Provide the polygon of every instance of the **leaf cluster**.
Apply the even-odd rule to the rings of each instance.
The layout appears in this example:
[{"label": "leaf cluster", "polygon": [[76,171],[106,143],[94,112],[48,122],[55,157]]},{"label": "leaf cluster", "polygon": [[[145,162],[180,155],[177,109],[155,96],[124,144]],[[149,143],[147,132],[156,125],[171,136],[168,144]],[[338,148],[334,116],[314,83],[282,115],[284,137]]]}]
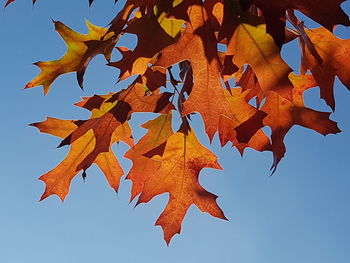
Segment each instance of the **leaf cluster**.
[{"label": "leaf cluster", "polygon": [[[117,191],[120,179],[124,172],[111,148],[114,143],[124,142],[131,147],[124,156],[132,161],[133,165],[126,178],[132,181],[131,200],[138,199],[137,203],[149,202],[153,197],[163,193],[169,193],[169,201],[156,223],[163,228],[165,241],[169,243],[173,235],[180,232],[182,221],[189,207],[194,204],[202,211],[219,218],[226,219],[216,202],[217,196],[207,191],[199,184],[198,177],[203,167],[221,169],[216,156],[199,142],[191,125],[191,114],[198,114],[202,117],[206,133],[210,140],[217,134],[222,147],[230,142],[242,155],[246,148],[273,152],[273,161],[271,169],[273,173],[286,151],[284,139],[289,130],[296,124],[325,135],[341,132],[336,123],[329,118],[331,113],[317,111],[304,106],[304,91],[318,86],[322,98],[334,112],[336,105],[333,92],[336,76],[349,90],[350,86],[350,69],[347,62],[350,50],[349,40],[340,39],[332,33],[336,25],[350,26],[349,19],[340,6],[344,1],[294,0],[128,0],[106,29],[87,23],[89,31],[86,35],[76,32],[60,22],[54,21],[55,28],[67,45],[67,52],[58,60],[34,63],[41,69],[40,74],[27,84],[26,89],[42,85],[46,95],[57,76],[75,71],[79,85],[83,88],[83,77],[89,62],[97,55],[102,54],[110,66],[119,69],[119,82],[136,75],[134,81],[123,89],[106,94],[83,98],[77,105],[91,112],[91,117],[86,120],[62,120],[51,118],[33,125],[43,132],[63,138],[60,146],[71,145],[67,156],[57,167],[39,178],[47,184],[42,199],[54,194],[64,200],[68,193],[71,180],[80,172],[86,178],[86,171],[94,162],[101,169],[111,187]],[[301,52],[300,75],[295,72],[281,57],[281,47],[291,41],[299,41]],[[135,112],[159,113],[158,117],[143,124],[147,132],[138,142],[134,143],[131,127],[128,122]],[[132,50],[118,44],[125,34],[137,35],[137,46]],[[307,28],[295,14],[296,10],[320,24],[318,28]],[[174,131],[171,124],[175,111],[181,116],[180,128]],[[123,57],[118,61],[111,61],[111,55],[115,47]],[[269,127],[272,132],[269,136],[264,132],[263,127]],[[6,5],[14,1],[8,0]]]}]

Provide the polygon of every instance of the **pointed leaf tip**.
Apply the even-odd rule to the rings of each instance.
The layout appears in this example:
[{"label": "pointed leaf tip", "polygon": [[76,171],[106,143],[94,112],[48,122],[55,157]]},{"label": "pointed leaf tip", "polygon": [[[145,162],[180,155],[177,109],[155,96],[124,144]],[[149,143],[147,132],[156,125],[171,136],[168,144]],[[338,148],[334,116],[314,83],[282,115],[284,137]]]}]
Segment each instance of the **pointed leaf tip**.
[{"label": "pointed leaf tip", "polygon": [[25,89],[33,88],[34,86],[32,82],[30,82],[26,84],[24,88]]}]

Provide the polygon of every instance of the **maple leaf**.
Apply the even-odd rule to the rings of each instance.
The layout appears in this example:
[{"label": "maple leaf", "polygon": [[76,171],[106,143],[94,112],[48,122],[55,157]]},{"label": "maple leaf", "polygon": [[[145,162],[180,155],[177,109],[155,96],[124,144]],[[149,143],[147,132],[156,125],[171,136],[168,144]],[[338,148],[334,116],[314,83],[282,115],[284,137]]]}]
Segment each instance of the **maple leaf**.
[{"label": "maple leaf", "polygon": [[54,20],[55,29],[66,43],[68,48],[66,54],[61,59],[47,62],[39,62],[33,63],[41,69],[41,73],[25,86],[25,88],[30,88],[42,85],[44,89],[44,94],[47,94],[52,84],[57,77],[63,74],[71,72],[77,72],[77,79],[80,87],[83,87],[83,76],[90,61],[93,57],[99,54],[103,54],[108,62],[111,57],[111,53],[117,40],[113,37],[113,33],[106,34],[109,29],[95,26],[86,20],[86,23],[89,30],[88,34],[83,35],[74,31],[62,23]]},{"label": "maple leaf", "polygon": [[216,40],[212,27],[206,23],[207,17],[206,10],[200,5],[193,5],[189,8],[188,15],[191,23],[187,23],[185,31],[176,43],[165,48],[161,52],[161,56],[154,65],[167,68],[176,63],[187,60],[191,63],[193,74],[194,84],[188,99],[184,102],[182,116],[187,115],[195,112],[199,112],[204,120],[206,132],[211,140],[218,129],[219,117],[223,115],[230,118],[231,114],[229,104],[225,98],[221,83],[221,65],[217,53]]},{"label": "maple leaf", "polygon": [[216,203],[217,196],[208,192],[199,184],[198,179],[200,171],[205,167],[209,168],[222,169],[217,160],[216,156],[206,148],[200,144],[193,131],[188,130],[183,127],[166,141],[164,152],[162,156],[157,155],[153,156],[154,160],[161,162],[160,168],[145,183],[141,194],[137,203],[142,203],[150,201],[154,197],[163,193],[169,193],[169,201],[165,209],[158,219],[155,225],[159,225],[163,228],[165,241],[169,244],[170,240],[176,233],[180,233],[182,221],[189,207],[194,203],[202,212],[206,212],[214,216],[222,219],[226,219],[222,211]]},{"label": "maple leaf", "polygon": [[321,27],[316,29],[306,30],[306,32],[320,57],[322,58],[322,63],[317,63],[313,55],[306,46],[305,42],[301,40],[302,42],[302,48],[303,54],[301,68],[301,72],[304,73],[309,69],[312,73],[320,89],[320,95],[333,110],[335,110],[334,90],[334,82],[336,75],[342,83],[350,90],[350,69],[348,61],[350,50],[350,40],[344,40],[337,37],[326,29]]},{"label": "maple leaf", "polygon": [[[94,148],[95,142],[95,138],[93,132],[89,131],[71,145],[71,148],[67,156],[57,167],[40,177],[40,180],[46,183],[46,188],[41,198],[41,201],[51,195],[56,194],[63,201],[69,192],[71,180],[83,169],[78,166]],[[109,147],[108,151],[101,153],[95,158],[93,162],[96,163],[105,175],[108,182],[112,188],[116,191],[118,190],[120,178],[124,174],[123,170],[110,147]],[[73,121],[67,120],[61,120],[48,117],[46,121],[32,124],[42,132],[54,135],[59,137],[64,138],[76,129],[77,125]],[[131,129],[127,123],[115,130],[110,145],[118,141],[122,140],[126,142],[133,143],[130,141],[131,135]],[[85,170],[83,176],[85,176]]]}]

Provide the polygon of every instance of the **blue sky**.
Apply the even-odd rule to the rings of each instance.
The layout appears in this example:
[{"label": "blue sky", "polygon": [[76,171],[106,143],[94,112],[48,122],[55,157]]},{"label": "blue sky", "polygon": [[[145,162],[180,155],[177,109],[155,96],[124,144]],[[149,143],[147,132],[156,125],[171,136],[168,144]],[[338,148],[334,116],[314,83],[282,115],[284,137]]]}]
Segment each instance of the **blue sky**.
[{"label": "blue sky", "polygon": [[[160,227],[155,227],[154,223],[166,204],[167,195],[158,196],[148,204],[142,204],[136,208],[128,204],[131,184],[128,180],[122,182],[118,195],[108,187],[103,175],[95,166],[88,170],[88,178],[84,183],[79,175],[73,181],[70,194],[63,204],[57,197],[51,197],[42,202],[38,202],[45,185],[36,179],[54,167],[64,158],[68,148],[56,148],[60,140],[53,136],[42,134],[27,124],[43,120],[48,116],[66,119],[87,118],[89,113],[73,105],[82,96],[107,93],[112,89],[122,88],[124,84],[115,86],[118,71],[106,66],[102,57],[97,57],[90,65],[85,76],[85,91],[80,90],[72,73],[59,78],[54,84],[50,93],[44,97],[41,88],[26,90],[22,88],[40,71],[30,63],[40,60],[54,60],[64,54],[66,47],[54,29],[50,18],[61,21],[79,32],[86,32],[84,17],[96,25],[107,25],[121,5],[122,1],[115,6],[113,0],[97,0],[89,10],[87,1],[51,0],[39,0],[33,9],[29,0],[18,0],[0,13],[0,52],[2,100],[0,104],[1,120],[0,139],[0,262],[8,263],[105,262],[184,262],[195,263],[199,262],[244,263],[347,262],[350,257],[350,214],[349,210],[350,194],[349,154],[350,142],[350,93],[337,82],[335,90],[337,109],[331,118],[339,122],[342,133],[325,137],[300,127],[294,127],[286,137],[287,153],[273,177],[268,177],[272,159],[271,154],[247,151],[242,159],[238,152],[228,146],[221,149],[216,138],[211,148],[218,156],[224,171],[206,169],[201,172],[200,182],[209,191],[219,196],[218,201],[230,221],[223,221],[201,213],[195,206],[191,207],[183,223],[181,235],[174,236],[169,248],[165,244]],[[324,102],[319,100],[319,89],[308,90],[306,104],[320,110],[329,111]],[[290,44],[283,51],[284,56],[297,71],[298,62],[295,49],[298,44]],[[201,123],[197,120],[196,129],[204,144],[208,146],[207,138],[203,135]],[[343,37],[350,37],[350,30],[339,27],[336,32]],[[127,148],[122,144],[113,148],[120,158]],[[135,116],[134,125],[144,122],[141,116]],[[350,5],[347,1],[342,7],[350,14]],[[121,158],[127,172],[130,162]]]}]

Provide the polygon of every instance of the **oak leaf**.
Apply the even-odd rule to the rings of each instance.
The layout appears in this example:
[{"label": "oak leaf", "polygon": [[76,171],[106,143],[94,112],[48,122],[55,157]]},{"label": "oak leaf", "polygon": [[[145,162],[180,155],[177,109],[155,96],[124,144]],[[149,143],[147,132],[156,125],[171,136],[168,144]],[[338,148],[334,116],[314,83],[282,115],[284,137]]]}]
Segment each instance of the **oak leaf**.
[{"label": "oak leaf", "polygon": [[[42,200],[53,194],[57,195],[63,201],[69,192],[71,180],[83,169],[78,167],[82,161],[94,149],[95,139],[93,132],[89,131],[71,145],[71,148],[67,156],[57,167],[40,177],[40,180],[46,183],[46,188],[40,200]],[[116,191],[118,190],[120,178],[124,174],[123,170],[110,147],[112,144],[121,140],[132,143],[131,136],[131,129],[127,122],[114,131],[108,151],[98,154],[92,163],[96,163],[105,175],[110,186]],[[64,138],[76,129],[77,125],[73,121],[67,120],[61,120],[48,117],[46,121],[32,124],[42,132],[54,135],[59,137]],[[84,168],[83,177],[85,176],[85,170]]]},{"label": "oak leaf", "polygon": [[194,84],[188,99],[184,102],[182,116],[187,115],[195,112],[199,112],[204,120],[206,133],[211,140],[218,129],[219,117],[223,115],[229,118],[231,117],[230,107],[225,97],[221,83],[221,67],[217,52],[216,40],[212,26],[206,22],[208,18],[206,11],[201,5],[192,5],[188,11],[190,22],[186,24],[186,28],[184,32],[176,43],[165,48],[161,52],[161,56],[154,65],[167,68],[176,63],[187,60],[191,63],[191,67],[193,72]]},{"label": "oak leaf", "polygon": [[98,155],[102,152],[107,152],[111,142],[112,135],[117,128],[128,120],[133,112],[145,112],[166,113],[173,108],[172,104],[169,102],[169,98],[172,94],[168,93],[164,93],[148,96],[145,93],[145,89],[143,85],[137,82],[136,82],[127,89],[117,93],[108,95],[103,102],[92,97],[93,102],[90,106],[90,100],[86,100],[82,106],[91,110],[91,108],[99,108],[103,107],[104,103],[108,104],[107,108],[100,113],[97,117],[83,121],[79,121],[79,127],[75,130],[61,142],[60,146],[71,144],[89,131],[93,130],[96,141],[95,147],[81,162],[77,168],[85,169],[90,166]]},{"label": "oak leaf", "polygon": [[[167,141],[174,133],[171,125],[172,119],[172,115],[170,111],[168,114],[161,115],[155,119],[144,123],[141,127],[149,130],[137,143],[137,144],[126,152],[125,157],[132,160],[133,164],[126,178],[132,181],[131,197],[131,201],[138,195],[142,192],[143,186],[146,181],[158,170],[161,164],[160,162],[146,156],[145,154],[154,149],[158,147]],[[161,156],[163,154],[157,153]]]},{"label": "oak leaf", "polygon": [[279,46],[283,45],[284,39],[286,12],[289,9],[298,10],[331,31],[335,25],[340,24],[349,26],[350,22],[348,17],[340,6],[346,0],[335,0],[331,1],[315,0],[282,0],[278,1],[270,0],[240,0],[241,4],[246,8],[252,4],[254,4],[262,10],[267,26],[267,33],[271,34]]},{"label": "oak leaf", "polygon": [[311,71],[320,89],[320,95],[332,109],[334,111],[335,109],[334,90],[334,82],[336,75],[342,83],[350,90],[350,68],[349,64],[350,48],[350,39],[344,40],[337,37],[325,28],[321,28],[305,30],[319,55],[322,59],[322,64],[318,64],[314,57],[306,47],[304,41],[302,41],[302,50],[303,52],[301,68],[301,72],[305,74],[307,70]]},{"label": "oak leaf", "polygon": [[[104,95],[85,97],[75,105],[91,111],[90,119],[72,121],[49,118],[44,122],[32,124],[39,130],[62,138],[60,146],[69,145],[70,149],[68,155],[57,167],[39,178],[47,184],[42,199],[54,194],[64,200],[69,191],[71,181],[80,171],[85,178],[87,169],[94,164],[99,166],[111,187],[117,191],[123,171],[111,149],[113,144],[122,141],[131,147],[125,155],[133,164],[126,178],[132,181],[131,201],[139,196],[137,204],[147,202],[159,194],[169,193],[169,201],[155,224],[162,226],[165,241],[169,244],[172,237],[181,230],[181,225],[189,207],[194,204],[202,211],[219,218],[226,219],[216,200],[217,196],[206,191],[199,183],[199,174],[203,168],[221,169],[216,156],[199,142],[190,126],[192,114],[199,113],[204,121],[205,131],[211,141],[217,131],[222,147],[229,142],[242,154],[246,148],[273,152],[272,173],[286,152],[284,138],[294,125],[300,125],[324,135],[341,132],[335,122],[331,120],[329,112],[320,112],[304,106],[304,91],[317,86],[321,87],[321,97],[335,110],[333,90],[334,80],[336,76],[350,89],[350,72],[347,64],[349,40],[338,39],[332,32],[336,24],[350,25],[348,18],[340,7],[344,0],[325,1],[317,0],[185,0],[126,0],[124,5],[111,22],[109,28],[96,27],[87,22],[89,32],[85,35],[76,32],[59,22],[54,22],[57,31],[67,44],[67,53],[59,60],[35,63],[42,71],[25,88],[43,85],[46,94],[54,80],[64,73],[77,72],[78,84],[82,87],[85,70],[91,59],[98,54],[104,55],[109,65],[119,68],[119,81],[138,74],[124,89]],[[282,45],[296,38],[300,39],[302,52],[301,75],[295,75],[291,67],[282,59],[281,52]],[[146,134],[134,145],[131,129],[128,123],[133,113],[158,113],[158,117],[143,124]],[[325,27],[307,30],[293,13],[298,10]],[[117,45],[125,33],[137,36],[137,43],[134,49]],[[179,130],[174,133],[172,127],[172,109],[179,113],[182,124]],[[109,62],[114,46],[122,53],[121,61]],[[267,136],[263,131],[267,128],[271,128],[271,135]],[[286,28],[286,18],[291,25]],[[14,1],[7,0],[5,6]]]},{"label": "oak leaf", "polygon": [[164,238],[168,245],[171,239],[176,233],[180,233],[182,221],[189,207],[194,203],[202,212],[206,212],[214,216],[222,219],[226,219],[222,211],[216,203],[217,196],[206,191],[199,183],[198,179],[200,171],[204,168],[209,168],[222,169],[217,160],[216,156],[206,148],[200,144],[193,131],[188,130],[184,127],[174,134],[167,140],[163,156],[156,155],[152,158],[161,163],[160,168],[145,183],[141,194],[137,203],[142,203],[150,201],[154,197],[163,193],[169,193],[169,201],[165,209],[157,220],[156,225],[160,225],[164,232]]},{"label": "oak leaf", "polygon": [[[177,35],[182,27],[183,22],[181,21],[177,24],[167,24],[164,19],[159,21],[158,17],[154,15],[150,16],[143,16],[140,18],[134,18],[124,31],[124,32],[134,34],[138,37],[137,47],[132,51],[124,48],[119,48],[119,50],[122,54],[122,59],[116,62],[109,63],[109,65],[120,69],[120,80],[122,80],[136,74],[144,74],[147,69],[149,64],[154,56],[165,47],[175,42]],[[167,33],[165,29],[167,29],[174,34],[172,35]],[[161,27],[163,23],[164,27]]]},{"label": "oak leaf", "polygon": [[[236,86],[242,87],[242,91],[248,91],[246,94],[245,99],[248,103],[251,99],[255,98],[255,101],[258,108],[260,107],[261,103],[265,97],[265,94],[260,85],[256,75],[255,74],[251,67],[252,66],[247,65],[244,70],[241,74],[236,74]],[[241,69],[243,68],[242,66]]]},{"label": "oak leaf", "polygon": [[71,72],[76,72],[79,85],[83,88],[83,76],[89,63],[92,58],[99,54],[103,54],[108,62],[110,60],[112,51],[117,40],[113,37],[114,33],[107,34],[108,29],[92,25],[90,22],[86,21],[87,26],[89,30],[88,34],[84,35],[74,31],[59,21],[54,21],[55,29],[60,35],[67,45],[67,52],[61,59],[52,61],[33,63],[41,69],[41,73],[25,86],[25,88],[30,88],[42,85],[44,89],[44,94],[47,94],[52,84],[57,77],[63,74]]},{"label": "oak leaf", "polygon": [[262,21],[250,15],[241,18],[241,22],[237,27],[232,37],[229,41],[227,48],[227,55],[233,55],[233,63],[240,67],[249,64],[255,73],[261,88],[266,97],[268,91],[274,91],[283,97],[291,100],[293,86],[287,75],[293,71],[282,58],[280,54],[280,50],[276,45],[270,35],[266,34],[266,25],[262,23]]},{"label": "oak leaf", "polygon": [[240,88],[234,88],[229,91],[225,91],[226,97],[230,104],[233,114],[233,118],[229,119],[223,116],[220,117],[219,130],[219,136],[222,147],[227,144],[230,140],[242,155],[245,148],[249,147],[259,151],[271,150],[270,140],[261,129],[263,126],[263,120],[267,114],[257,109],[247,102],[246,97],[249,93],[249,91],[244,91]]},{"label": "oak leaf", "polygon": [[274,157],[273,163],[271,169],[274,173],[278,164],[284,155],[286,150],[283,140],[288,131],[295,125],[299,125],[313,130],[323,135],[340,133],[340,131],[335,122],[329,119],[330,113],[317,111],[304,107],[303,98],[304,91],[317,85],[314,80],[310,75],[298,76],[291,74],[290,77],[296,87],[293,90],[293,102],[290,101],[282,97],[278,94],[274,92],[270,92],[261,110],[265,112],[267,115],[264,119],[264,125],[269,126],[272,131],[271,137],[272,143],[272,149]]}]

